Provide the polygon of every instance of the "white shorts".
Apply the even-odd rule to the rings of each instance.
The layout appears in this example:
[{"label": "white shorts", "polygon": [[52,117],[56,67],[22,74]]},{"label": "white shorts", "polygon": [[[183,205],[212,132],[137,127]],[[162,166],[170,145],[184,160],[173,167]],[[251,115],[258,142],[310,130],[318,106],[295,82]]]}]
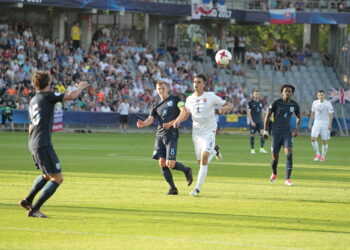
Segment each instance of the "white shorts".
[{"label": "white shorts", "polygon": [[321,139],[324,140],[329,140],[330,138],[330,132],[327,125],[319,126],[321,125],[315,125],[312,127],[311,136],[312,137],[318,138],[316,137],[321,136]]},{"label": "white shorts", "polygon": [[215,149],[215,133],[206,133],[208,134],[204,134],[198,135],[192,134],[192,138],[194,145],[196,157],[197,160],[200,160],[203,152],[209,152],[210,154],[214,154],[215,152],[214,147]]}]

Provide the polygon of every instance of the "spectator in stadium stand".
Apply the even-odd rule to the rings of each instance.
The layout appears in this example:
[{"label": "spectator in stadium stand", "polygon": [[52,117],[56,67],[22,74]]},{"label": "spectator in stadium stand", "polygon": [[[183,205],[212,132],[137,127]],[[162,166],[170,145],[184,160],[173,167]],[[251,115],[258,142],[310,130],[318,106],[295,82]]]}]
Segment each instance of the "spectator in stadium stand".
[{"label": "spectator in stadium stand", "polygon": [[71,37],[73,42],[72,46],[73,45],[74,50],[80,47],[81,36],[80,23],[78,22],[74,22],[74,23],[71,29]]},{"label": "spectator in stadium stand", "polygon": [[215,41],[214,36],[210,33],[209,32],[207,36],[206,47],[206,55],[212,59],[214,62],[215,60],[214,55]]},{"label": "spectator in stadium stand", "polygon": [[282,65],[281,70],[284,71],[290,71],[291,66],[291,62],[287,56],[285,56],[282,61]]},{"label": "spectator in stadium stand", "polygon": [[306,61],[306,57],[305,52],[304,54],[301,50],[297,50],[299,51],[296,54],[296,64],[297,66],[304,65],[305,65]]},{"label": "spectator in stadium stand", "polygon": [[128,99],[123,99],[123,100],[118,109],[118,111],[120,114],[120,127],[119,125],[120,130],[122,133],[126,133],[127,131],[128,117],[129,113],[130,105],[128,102]]},{"label": "spectator in stadium stand", "polygon": [[282,69],[282,61],[280,57],[278,55],[275,59],[274,64],[274,70],[279,71],[283,70]]},{"label": "spectator in stadium stand", "polygon": [[107,102],[104,102],[104,104],[101,108],[101,112],[103,112],[107,113],[111,112],[111,110]]}]

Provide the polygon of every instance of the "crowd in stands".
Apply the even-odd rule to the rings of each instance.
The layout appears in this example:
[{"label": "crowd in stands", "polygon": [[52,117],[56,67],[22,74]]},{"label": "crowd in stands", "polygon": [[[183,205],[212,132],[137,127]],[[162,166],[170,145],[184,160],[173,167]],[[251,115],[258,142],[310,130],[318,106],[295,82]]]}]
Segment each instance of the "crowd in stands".
[{"label": "crowd in stands", "polygon": [[[194,62],[179,54],[173,42],[169,41],[167,47],[154,48],[150,45],[137,43],[132,34],[120,34],[111,26],[107,26],[95,33],[90,49],[86,48],[82,45],[76,47],[77,43],[70,41],[61,42],[44,37],[43,30],[34,28],[28,23],[14,23],[0,22],[0,105],[22,110],[27,109],[30,100],[36,92],[31,84],[31,77],[36,70],[49,70],[53,76],[52,86],[56,91],[62,93],[76,89],[76,83],[82,80],[89,82],[96,90],[97,95],[91,95],[87,92],[83,93],[78,100],[65,103],[64,110],[71,111],[117,112],[122,101],[127,99],[131,107],[130,112],[148,113],[152,105],[158,97],[155,88],[155,81],[162,80],[168,82],[172,92],[184,98],[192,93],[192,77],[199,72]],[[235,113],[244,113],[250,96],[245,93],[241,83],[229,82],[224,82],[216,72],[208,81],[208,90],[213,91],[235,104]],[[236,65],[234,72],[238,75],[245,74],[240,65]]]},{"label": "crowd in stands", "polygon": [[327,9],[332,10],[336,9],[340,12],[346,12],[350,11],[350,2],[347,0],[326,0],[322,1],[318,0],[250,0],[248,4],[248,8],[253,9],[260,9],[264,10],[273,9],[277,9],[294,8],[298,11],[303,11],[315,9]]}]

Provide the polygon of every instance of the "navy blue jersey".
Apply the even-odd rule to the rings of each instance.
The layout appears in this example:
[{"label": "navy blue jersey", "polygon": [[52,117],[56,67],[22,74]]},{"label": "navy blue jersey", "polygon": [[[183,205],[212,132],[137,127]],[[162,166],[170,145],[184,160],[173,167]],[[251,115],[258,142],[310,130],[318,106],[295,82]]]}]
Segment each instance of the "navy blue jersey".
[{"label": "navy blue jersey", "polygon": [[167,123],[177,118],[180,113],[179,106],[178,108],[178,103],[181,102],[180,98],[176,96],[170,96],[165,100],[161,101],[153,106],[151,110],[150,115],[158,119],[158,122],[157,135],[164,135],[168,133],[172,134],[174,133],[178,134],[178,129],[173,127],[169,129],[167,129],[163,128],[163,123]]},{"label": "navy blue jersey", "polygon": [[28,146],[31,151],[38,148],[52,145],[51,138],[52,127],[54,111],[54,105],[58,102],[62,102],[63,100],[64,94],[57,93],[51,92],[37,92],[35,96],[31,100],[29,106],[29,124],[31,125],[32,129],[29,135],[29,142]]},{"label": "navy blue jersey", "polygon": [[274,116],[274,120],[272,130],[279,131],[290,131],[291,129],[290,124],[291,118],[293,114],[298,115],[300,114],[300,109],[298,103],[297,103],[293,100],[286,102],[281,98],[281,99],[276,100],[271,104],[269,108],[272,112]]},{"label": "navy blue jersey", "polygon": [[255,101],[253,98],[248,104],[248,109],[252,110],[251,111],[251,115],[254,122],[257,123],[262,122],[262,116],[261,116],[264,105],[262,101],[261,100]]}]

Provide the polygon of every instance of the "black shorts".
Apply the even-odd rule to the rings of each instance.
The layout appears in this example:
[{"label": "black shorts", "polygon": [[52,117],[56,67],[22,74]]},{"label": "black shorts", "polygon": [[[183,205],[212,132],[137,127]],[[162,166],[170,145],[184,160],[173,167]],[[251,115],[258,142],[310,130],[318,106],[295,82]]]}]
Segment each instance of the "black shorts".
[{"label": "black shorts", "polygon": [[174,134],[172,135],[157,136],[155,141],[154,150],[152,158],[156,160],[160,158],[164,158],[167,160],[176,160],[177,148],[178,139],[178,135]]},{"label": "black shorts", "polygon": [[262,121],[258,122],[256,122],[256,126],[254,128],[251,124],[250,122],[250,134],[255,134],[256,132],[260,133],[261,132],[259,131],[264,129],[264,125]]},{"label": "black shorts", "polygon": [[289,131],[284,132],[280,133],[274,133],[274,131],[272,131],[271,143],[272,151],[273,154],[278,154],[281,148],[281,147],[288,148],[292,148],[293,146],[293,142],[292,133]]},{"label": "black shorts", "polygon": [[7,120],[8,121],[11,123],[13,121],[12,114],[2,114],[2,125],[5,125]]},{"label": "black shorts", "polygon": [[61,168],[58,157],[57,156],[52,146],[46,146],[48,147],[43,147],[36,149],[32,151],[32,156],[34,160],[36,167],[42,171],[45,174],[49,175],[57,173],[61,173]]},{"label": "black shorts", "polygon": [[128,122],[128,115],[120,115],[120,123],[127,124]]},{"label": "black shorts", "polygon": [[80,40],[73,40],[73,44],[72,44],[74,49],[76,49],[80,47]]}]

